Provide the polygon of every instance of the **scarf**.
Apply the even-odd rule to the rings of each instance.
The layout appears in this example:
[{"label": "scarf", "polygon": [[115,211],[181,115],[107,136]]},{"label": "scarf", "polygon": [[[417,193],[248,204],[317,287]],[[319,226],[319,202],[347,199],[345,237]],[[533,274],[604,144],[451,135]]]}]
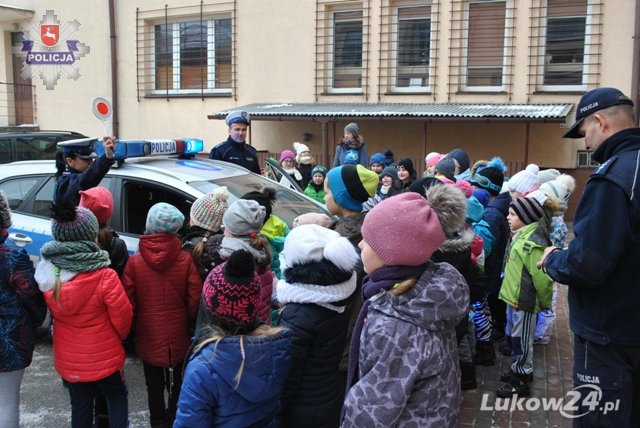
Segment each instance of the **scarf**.
[{"label": "scarf", "polygon": [[101,249],[96,243],[89,241],[61,242],[54,241],[50,241],[41,248],[41,260],[37,266],[35,276],[41,291],[47,291],[53,288],[55,282],[55,278],[59,277],[61,282],[66,282],[73,278],[77,273],[94,271],[105,267],[109,267],[111,263],[108,252]]},{"label": "scarf", "polygon": [[360,343],[360,338],[369,306],[370,298],[383,291],[388,291],[396,284],[410,278],[419,278],[427,268],[428,263],[413,267],[407,266],[385,266],[373,272],[364,278],[363,287],[363,304],[357,318],[351,339],[347,376],[347,380],[346,393],[357,380],[357,370],[359,361]]},{"label": "scarf", "polygon": [[297,282],[288,283],[285,279],[280,279],[276,288],[276,294],[278,302],[283,305],[288,303],[315,304],[338,313],[343,313],[346,308],[345,304],[347,300],[354,292],[356,288],[356,275],[354,274],[346,281],[330,285],[324,285],[308,284]]},{"label": "scarf", "polygon": [[258,250],[250,245],[248,238],[229,237],[225,236],[221,242],[219,253],[222,259],[227,260],[232,253],[238,250],[245,250],[250,252],[257,264],[263,264],[266,259],[266,253],[262,250]]},{"label": "scarf", "polygon": [[286,172],[293,177],[296,181],[300,181],[302,180],[302,176],[300,172],[295,168],[287,169],[283,167],[284,171]]},{"label": "scarf", "polygon": [[312,157],[310,156],[300,156],[298,160],[298,163],[308,165],[312,163]]}]

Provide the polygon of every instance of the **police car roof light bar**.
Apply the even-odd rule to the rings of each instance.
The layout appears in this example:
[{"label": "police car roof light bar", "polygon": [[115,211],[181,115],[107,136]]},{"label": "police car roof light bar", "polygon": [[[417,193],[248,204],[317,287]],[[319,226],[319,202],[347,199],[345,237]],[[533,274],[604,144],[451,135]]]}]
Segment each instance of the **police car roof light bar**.
[{"label": "police car roof light bar", "polygon": [[[136,157],[145,157],[163,155],[178,155],[182,158],[193,157],[204,149],[204,140],[189,138],[175,140],[171,139],[126,140],[117,140],[114,158],[119,161]],[[95,152],[99,157],[105,153],[103,142],[99,141],[95,145]]]}]

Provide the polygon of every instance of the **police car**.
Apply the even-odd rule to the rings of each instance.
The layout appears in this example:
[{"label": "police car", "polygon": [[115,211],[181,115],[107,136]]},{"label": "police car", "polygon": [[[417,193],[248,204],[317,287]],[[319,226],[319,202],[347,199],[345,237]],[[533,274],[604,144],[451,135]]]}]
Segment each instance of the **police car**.
[{"label": "police car", "polygon": [[[248,192],[270,186],[276,188],[277,200],[272,212],[291,226],[295,217],[306,212],[328,213],[324,207],[299,192],[287,188],[265,177],[253,173],[235,164],[195,157],[204,147],[202,140],[184,139],[180,140],[133,140],[116,142],[115,163],[99,185],[110,190],[114,198],[114,211],[110,225],[126,242],[130,253],[137,251],[139,235],[144,232],[147,212],[152,205],[159,202],[166,202],[178,207],[188,221],[191,205],[199,197],[221,186],[228,187],[230,203]],[[51,240],[50,210],[55,182],[55,161],[25,161],[0,165],[0,189],[5,195],[12,210],[12,227],[9,231],[8,245],[25,248],[34,260],[39,258],[41,245]],[[99,155],[105,151],[99,141],[94,148]]]}]

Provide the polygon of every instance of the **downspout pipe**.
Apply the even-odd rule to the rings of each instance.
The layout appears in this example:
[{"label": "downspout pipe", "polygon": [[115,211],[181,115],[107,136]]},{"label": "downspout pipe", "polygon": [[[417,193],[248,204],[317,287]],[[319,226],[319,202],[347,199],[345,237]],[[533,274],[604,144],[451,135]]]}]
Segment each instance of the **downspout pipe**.
[{"label": "downspout pipe", "polygon": [[633,40],[633,58],[637,58],[633,62],[632,69],[631,94],[630,94],[635,106],[636,117],[638,117],[638,113],[640,106],[640,65],[637,59],[640,58],[640,0],[635,0],[635,20]]},{"label": "downspout pipe", "polygon": [[119,109],[118,96],[117,50],[116,26],[115,23],[115,0],[109,0],[109,21],[110,43],[111,69],[111,79],[112,83],[111,87],[112,121],[112,135],[118,137],[119,137],[119,124],[118,113]]}]

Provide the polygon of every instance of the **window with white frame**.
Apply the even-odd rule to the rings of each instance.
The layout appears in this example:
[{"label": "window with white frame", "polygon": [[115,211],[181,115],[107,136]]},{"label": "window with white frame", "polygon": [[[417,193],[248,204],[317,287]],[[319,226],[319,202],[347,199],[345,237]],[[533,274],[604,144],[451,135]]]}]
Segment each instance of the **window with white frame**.
[{"label": "window with white frame", "polygon": [[192,20],[155,23],[153,27],[154,31],[154,56],[153,60],[154,90],[159,91],[168,91],[172,93],[183,93],[191,91],[229,91],[231,87],[231,18],[212,18],[204,21]]},{"label": "window with white frame", "polygon": [[171,7],[165,4],[164,8],[144,11],[136,10],[136,34],[137,80],[138,97],[231,96],[235,90],[234,53],[234,26],[233,17],[234,3],[221,1],[190,6]]},{"label": "window with white frame", "polygon": [[577,168],[593,168],[599,166],[600,164],[592,159],[592,151],[583,150],[579,150],[577,153]]},{"label": "window with white frame", "polygon": [[333,11],[333,53],[332,57],[333,63],[332,71],[331,88],[336,89],[362,88],[363,42],[363,27],[362,10],[355,11]]},{"label": "window with white frame", "polygon": [[395,10],[396,26],[394,46],[394,60],[395,64],[394,71],[394,89],[399,92],[404,90],[413,91],[417,89],[426,89],[429,83],[430,48],[431,38],[431,6],[407,6],[405,7],[397,7]]},{"label": "window with white frame", "polygon": [[547,18],[544,65],[543,85],[583,85],[583,70],[585,55],[585,36],[587,1],[569,1],[549,0],[547,7]]},{"label": "window with white frame", "polygon": [[600,60],[602,45],[602,18],[603,0],[532,0],[531,17],[532,63],[532,78],[529,83],[539,91],[582,91],[598,83]]},{"label": "window with white frame", "polygon": [[495,90],[503,87],[504,78],[506,6],[506,1],[484,1],[469,1],[468,6],[468,25],[466,38],[467,48],[465,73],[463,74],[465,90]]}]

